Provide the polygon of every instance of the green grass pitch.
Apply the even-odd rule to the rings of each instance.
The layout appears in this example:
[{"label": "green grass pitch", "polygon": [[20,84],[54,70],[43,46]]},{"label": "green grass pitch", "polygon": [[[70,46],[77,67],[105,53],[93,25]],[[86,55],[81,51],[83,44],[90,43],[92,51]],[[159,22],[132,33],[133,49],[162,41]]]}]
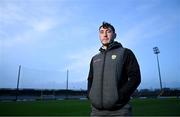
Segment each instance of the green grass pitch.
[{"label": "green grass pitch", "polygon": [[[14,102],[0,102],[0,116],[9,116],[13,115],[18,116],[34,116],[32,115],[39,116],[85,116],[89,116],[91,110],[89,101],[85,100],[56,100],[52,101],[32,101],[20,102],[22,101]],[[131,102],[133,109],[133,115],[136,116],[179,116],[180,114],[180,99],[174,98],[170,98],[166,99],[132,99]]]}]

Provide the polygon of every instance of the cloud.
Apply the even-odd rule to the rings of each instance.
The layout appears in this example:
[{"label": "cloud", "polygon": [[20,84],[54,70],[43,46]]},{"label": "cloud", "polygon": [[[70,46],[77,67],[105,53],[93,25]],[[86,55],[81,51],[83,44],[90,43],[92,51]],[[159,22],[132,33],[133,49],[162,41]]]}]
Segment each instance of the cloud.
[{"label": "cloud", "polygon": [[29,43],[30,43],[31,38],[29,38],[33,35],[30,35],[31,31],[27,31],[22,34],[17,35],[14,37],[12,38],[14,39],[9,39],[10,37],[5,40],[0,40],[0,43],[2,43],[2,46],[6,48],[11,47],[17,46],[22,44]]},{"label": "cloud", "polygon": [[49,18],[42,18],[41,20],[37,20],[33,22],[31,22],[31,24],[34,30],[40,32],[46,32],[50,30],[51,29],[55,28],[58,23],[54,20]]},{"label": "cloud", "polygon": [[89,67],[90,61],[92,57],[96,54],[97,54],[98,50],[99,49],[96,49],[100,47],[94,47],[86,49],[82,50],[79,50],[79,52],[75,52],[68,55],[67,54],[67,58],[70,62],[71,61],[69,65],[66,65],[68,66],[64,69],[69,69],[76,72],[81,72],[81,70],[83,70],[85,68]]},{"label": "cloud", "polygon": [[[56,5],[57,4],[52,4],[55,2],[49,2],[50,4],[49,6],[43,2],[34,2],[30,1],[26,2],[19,1],[11,2],[6,1],[0,2],[1,3],[0,8],[0,24],[2,24],[0,27],[0,43],[2,43],[4,47],[10,47],[15,46],[18,44],[29,44],[29,42],[38,40],[46,38],[46,35],[52,30],[57,28],[58,27],[63,27],[72,19],[69,17],[73,17],[75,15],[70,11],[76,11],[77,8],[73,7],[72,9],[68,9],[62,6],[64,3]],[[58,8],[58,7],[62,7],[60,12]]]},{"label": "cloud", "polygon": [[176,25],[172,24],[166,24],[166,22],[161,20],[164,17],[156,16],[152,17],[154,18],[147,17],[141,21],[134,23],[136,24],[130,27],[132,28],[130,28],[120,37],[123,44],[131,46],[138,45],[136,44],[141,43],[142,40],[147,40],[151,38],[151,40],[154,39],[156,40],[156,38],[152,38],[158,35],[163,34],[174,26]]},{"label": "cloud", "polygon": [[26,13],[24,13],[25,11],[22,7],[12,3],[13,2],[9,2],[1,1],[0,4],[1,2],[0,9],[0,22],[5,25],[8,24],[12,24],[17,21],[23,21],[24,19],[25,18],[21,15]]}]

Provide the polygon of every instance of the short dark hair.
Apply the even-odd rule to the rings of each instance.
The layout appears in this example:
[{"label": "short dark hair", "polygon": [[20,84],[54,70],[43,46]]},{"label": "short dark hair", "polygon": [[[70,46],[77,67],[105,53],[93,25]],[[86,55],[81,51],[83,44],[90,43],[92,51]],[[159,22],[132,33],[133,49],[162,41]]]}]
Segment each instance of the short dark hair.
[{"label": "short dark hair", "polygon": [[107,22],[103,21],[101,26],[99,27],[99,31],[101,27],[106,28],[111,28],[113,32],[114,33],[115,33],[115,29],[114,26]]}]

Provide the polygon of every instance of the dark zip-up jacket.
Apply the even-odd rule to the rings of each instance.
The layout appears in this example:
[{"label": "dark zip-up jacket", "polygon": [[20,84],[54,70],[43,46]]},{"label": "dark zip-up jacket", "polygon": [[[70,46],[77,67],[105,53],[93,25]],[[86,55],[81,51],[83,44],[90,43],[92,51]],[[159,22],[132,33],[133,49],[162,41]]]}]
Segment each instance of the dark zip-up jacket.
[{"label": "dark zip-up jacket", "polygon": [[88,77],[88,98],[90,99],[92,106],[100,110],[112,110],[119,109],[125,105],[129,101],[132,94],[137,88],[141,81],[140,71],[139,66],[137,60],[135,56],[131,50],[126,48],[123,48],[121,44],[117,42],[112,42],[106,50],[102,49],[104,48],[100,48],[100,53],[94,56],[91,61],[90,65],[90,69]]}]

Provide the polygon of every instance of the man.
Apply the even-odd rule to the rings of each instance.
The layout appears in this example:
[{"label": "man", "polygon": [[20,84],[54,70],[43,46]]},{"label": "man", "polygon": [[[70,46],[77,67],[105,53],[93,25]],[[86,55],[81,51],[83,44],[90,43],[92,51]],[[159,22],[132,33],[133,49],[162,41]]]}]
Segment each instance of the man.
[{"label": "man", "polygon": [[99,28],[99,37],[102,44],[102,47],[99,49],[100,53],[99,53],[92,58],[90,65],[90,69],[88,77],[88,98],[90,101],[92,106],[91,116],[128,116],[132,115],[132,111],[131,107],[129,103],[130,98],[133,93],[137,88],[141,81],[140,71],[139,66],[137,60],[135,56],[131,50],[126,48],[123,48],[121,44],[115,41],[116,35],[114,27],[109,23],[105,22],[103,22],[103,23]]}]

